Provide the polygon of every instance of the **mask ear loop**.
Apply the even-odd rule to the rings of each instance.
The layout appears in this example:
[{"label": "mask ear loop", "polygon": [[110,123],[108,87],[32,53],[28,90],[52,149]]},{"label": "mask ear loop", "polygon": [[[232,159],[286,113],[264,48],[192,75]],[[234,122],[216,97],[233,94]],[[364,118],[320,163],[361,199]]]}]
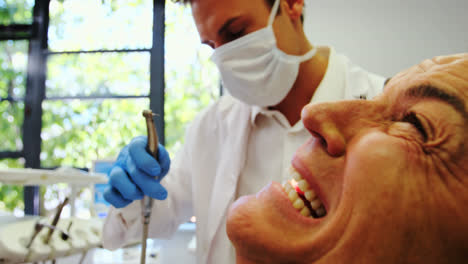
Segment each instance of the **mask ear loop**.
[{"label": "mask ear loop", "polygon": [[272,25],[277,14],[278,8],[281,1],[282,0],[276,0],[272,8],[269,18],[268,22],[268,26],[272,26]]},{"label": "mask ear loop", "polygon": [[[316,55],[317,51],[317,50],[316,46],[313,46],[313,48],[304,54],[299,56],[296,56],[288,55],[289,58],[293,60],[298,60],[296,61],[302,62],[307,60],[310,59]],[[269,19],[268,23],[268,27],[272,27],[272,25],[277,14],[277,13],[281,0],[276,0],[272,8]]]}]

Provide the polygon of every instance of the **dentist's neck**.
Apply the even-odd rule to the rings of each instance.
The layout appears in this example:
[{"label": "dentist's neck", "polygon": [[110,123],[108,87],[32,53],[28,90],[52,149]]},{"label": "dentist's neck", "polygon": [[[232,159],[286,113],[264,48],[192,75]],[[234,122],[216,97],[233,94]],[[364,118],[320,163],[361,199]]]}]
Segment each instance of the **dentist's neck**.
[{"label": "dentist's neck", "polygon": [[310,102],[327,69],[329,56],[329,47],[317,47],[317,54],[312,58],[300,64],[298,76],[292,88],[286,97],[278,105],[269,108],[280,111],[288,120],[291,126],[300,121],[302,108]]}]

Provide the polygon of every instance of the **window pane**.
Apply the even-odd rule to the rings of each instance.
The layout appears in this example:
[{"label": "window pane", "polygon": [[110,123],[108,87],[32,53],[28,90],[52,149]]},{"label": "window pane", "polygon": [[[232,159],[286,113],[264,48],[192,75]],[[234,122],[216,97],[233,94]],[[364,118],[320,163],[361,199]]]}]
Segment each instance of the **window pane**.
[{"label": "window pane", "polygon": [[7,101],[2,101],[4,102],[0,102],[0,133],[1,137],[0,144],[0,151],[18,151],[22,150],[22,137],[21,139],[22,132],[21,128],[23,121],[24,111],[24,107],[23,103],[11,103]]},{"label": "window pane", "polygon": [[48,57],[48,70],[46,86],[46,93],[47,97],[59,96],[100,95],[116,94],[117,95],[149,95],[149,76],[150,52],[142,52],[120,53],[112,53],[87,53],[63,55],[53,55]]},{"label": "window pane", "polygon": [[166,1],[166,12],[165,77],[166,83],[165,106],[165,119],[166,125],[165,130],[166,140],[166,144],[172,155],[177,151],[183,142],[187,125],[200,111],[219,97],[219,85],[220,81],[218,72],[216,66],[211,62],[209,58],[212,52],[210,48],[201,45],[196,28],[194,24],[190,9],[179,4],[174,3],[171,1]]},{"label": "window pane", "polygon": [[26,71],[27,67],[28,45],[28,41],[15,41],[12,40],[8,41],[0,41],[0,77],[0,98],[20,98],[24,97],[26,84]]},{"label": "window pane", "polygon": [[11,24],[31,24],[33,20],[32,17],[33,17],[32,13],[34,4],[34,0],[0,0],[0,24],[6,25]]},{"label": "window pane", "polygon": [[[23,186],[14,185],[10,185],[0,182],[0,216],[6,213],[9,214],[13,214],[19,217],[24,215],[24,211]],[[0,159],[0,169],[13,168],[24,168],[24,158],[18,159]],[[1,140],[3,140],[12,138],[13,139],[17,137],[8,135]],[[0,130],[3,134],[4,129],[3,126]],[[0,107],[1,109],[2,105],[1,103]]]},{"label": "window pane", "polygon": [[24,208],[23,193],[23,187],[15,185],[8,185],[0,183],[0,216],[6,212],[13,213],[17,216],[22,216]]},{"label": "window pane", "polygon": [[[41,215],[52,219],[56,212],[57,206],[64,201],[66,197],[70,198],[72,194],[72,185],[65,183],[60,183],[51,185],[43,186],[45,185],[40,186],[41,200],[43,206],[41,208]],[[89,219],[91,216],[91,209],[93,201],[93,194],[89,186],[85,187],[76,189],[76,197],[74,198],[75,212],[74,216],[83,219]],[[71,217],[71,200],[68,204],[63,207],[61,214],[61,218],[67,218]]]},{"label": "window pane", "polygon": [[92,160],[103,159],[115,159],[120,151],[134,137],[140,135],[146,135],[146,124],[141,112],[149,106],[149,99],[133,99],[129,100],[102,100],[84,101],[80,100],[64,101],[43,101],[43,127],[41,135],[42,140],[41,167],[70,166],[82,168],[92,168]]},{"label": "window pane", "polygon": [[85,0],[69,0],[65,1],[55,0],[51,0],[50,5],[49,44],[50,49],[54,51],[75,50],[123,49],[130,48],[150,48],[152,44],[152,15],[153,5],[152,0],[119,0],[107,1]]},{"label": "window pane", "polygon": [[[0,79],[0,98],[17,98],[24,97],[26,79],[27,51],[27,41],[2,41],[0,44]],[[22,149],[21,128],[23,121],[24,104],[20,102],[0,101],[0,133],[2,137],[0,145],[0,151],[19,151]],[[23,195],[23,190],[22,186],[13,186],[0,183],[0,212],[13,212],[18,215],[22,213],[24,208]],[[6,18],[2,16],[6,14],[12,19],[9,21],[2,20],[1,23],[20,23],[25,21],[20,20],[21,16],[14,12],[13,9],[6,10],[4,4],[6,4],[9,8],[13,6],[13,1],[0,2],[0,20]],[[20,168],[24,167],[24,159],[4,159],[0,160],[0,168]],[[24,5],[23,0],[16,4],[23,3],[22,8]]]}]

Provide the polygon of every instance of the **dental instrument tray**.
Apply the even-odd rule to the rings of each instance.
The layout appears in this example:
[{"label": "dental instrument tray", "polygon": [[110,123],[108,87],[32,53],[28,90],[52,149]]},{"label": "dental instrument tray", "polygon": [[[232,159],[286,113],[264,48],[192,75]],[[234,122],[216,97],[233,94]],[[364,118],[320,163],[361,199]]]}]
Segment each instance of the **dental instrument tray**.
[{"label": "dental instrument tray", "polygon": [[[47,219],[37,218],[26,218],[22,220],[20,219],[3,223],[0,227],[0,263],[15,263],[34,262],[52,260],[63,257],[78,254],[85,254],[88,250],[102,246],[101,238],[102,220],[97,218],[87,219],[71,218],[63,219],[54,227],[55,231],[47,242],[47,238],[50,228]],[[38,225],[45,228],[37,230]],[[35,228],[38,232],[35,234]]]}]

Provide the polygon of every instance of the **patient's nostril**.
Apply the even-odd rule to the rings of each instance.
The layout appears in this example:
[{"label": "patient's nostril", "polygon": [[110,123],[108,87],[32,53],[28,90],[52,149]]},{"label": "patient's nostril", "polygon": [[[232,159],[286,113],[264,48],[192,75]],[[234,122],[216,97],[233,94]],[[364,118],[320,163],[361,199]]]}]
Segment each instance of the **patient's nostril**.
[{"label": "patient's nostril", "polygon": [[311,132],[312,136],[315,137],[315,138],[319,144],[320,143],[326,150],[328,146],[327,142],[324,137],[319,134],[315,132]]}]

